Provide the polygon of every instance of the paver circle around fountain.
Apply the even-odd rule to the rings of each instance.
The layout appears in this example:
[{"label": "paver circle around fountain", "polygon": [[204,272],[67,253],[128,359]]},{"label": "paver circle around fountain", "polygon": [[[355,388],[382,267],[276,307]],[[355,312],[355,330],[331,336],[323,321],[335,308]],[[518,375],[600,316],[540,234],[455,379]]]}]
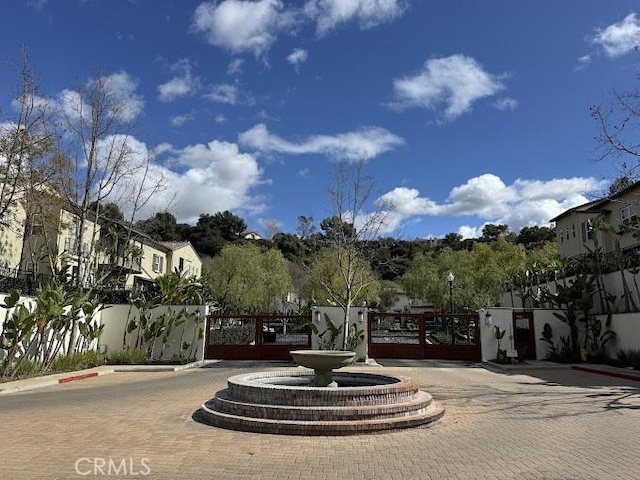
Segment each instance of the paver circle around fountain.
[{"label": "paver circle around fountain", "polygon": [[333,372],[333,378],[338,386],[334,388],[308,386],[314,379],[314,371],[297,369],[292,371],[273,371],[242,374],[228,378],[228,387],[217,392],[215,397],[202,405],[201,413],[204,420],[214,426],[235,430],[263,433],[297,435],[347,435],[404,428],[434,425],[444,416],[444,409],[433,402],[431,395],[421,389],[413,378],[393,375],[349,372]]}]

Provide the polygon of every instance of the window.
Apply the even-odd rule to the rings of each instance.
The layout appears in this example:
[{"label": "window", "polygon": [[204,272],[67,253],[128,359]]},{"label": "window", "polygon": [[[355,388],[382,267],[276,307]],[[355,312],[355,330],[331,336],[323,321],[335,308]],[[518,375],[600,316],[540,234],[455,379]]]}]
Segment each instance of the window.
[{"label": "window", "polygon": [[32,217],[31,226],[31,235],[44,235],[44,228],[43,213],[34,213]]},{"label": "window", "polygon": [[636,209],[635,205],[627,205],[620,210],[620,219],[622,224],[627,225],[635,223],[637,220]]},{"label": "window", "polygon": [[78,246],[77,238],[73,237],[67,237],[65,241],[65,250],[72,254],[77,254]]},{"label": "window", "polygon": [[153,264],[152,266],[153,272],[158,273],[162,273],[163,269],[163,262],[164,258],[158,255],[154,254],[153,257]]},{"label": "window", "polygon": [[26,266],[26,271],[29,272],[34,273],[38,273],[39,269],[39,264],[36,262],[27,261]]},{"label": "window", "polygon": [[569,226],[567,226],[565,231],[566,239],[567,240],[569,240],[570,236],[569,238]]},{"label": "window", "polygon": [[572,237],[572,238],[576,238],[576,226],[577,225],[573,224],[571,225]]},{"label": "window", "polygon": [[586,220],[588,221],[582,222],[581,226],[581,230],[582,240],[584,242],[589,241],[594,239],[594,231],[592,225],[592,223],[590,219]]},{"label": "window", "polygon": [[182,272],[184,269],[184,258],[180,257],[179,260],[179,267],[178,267],[180,272]]}]

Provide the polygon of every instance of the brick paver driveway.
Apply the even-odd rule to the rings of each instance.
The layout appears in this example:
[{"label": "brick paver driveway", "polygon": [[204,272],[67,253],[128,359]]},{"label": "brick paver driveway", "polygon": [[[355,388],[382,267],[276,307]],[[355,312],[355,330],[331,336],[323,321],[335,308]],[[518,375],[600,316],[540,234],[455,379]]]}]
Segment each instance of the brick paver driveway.
[{"label": "brick paver driveway", "polygon": [[640,383],[568,370],[545,370],[510,376],[493,373],[478,367],[427,362],[389,363],[382,370],[415,377],[447,410],[444,422],[433,428],[349,437],[290,437],[226,431],[195,422],[191,415],[222,386],[229,375],[271,367],[222,362],[215,367],[175,373],[121,373],[34,391],[0,396],[0,480],[40,479],[125,478],[180,479],[477,479],[640,479]]}]

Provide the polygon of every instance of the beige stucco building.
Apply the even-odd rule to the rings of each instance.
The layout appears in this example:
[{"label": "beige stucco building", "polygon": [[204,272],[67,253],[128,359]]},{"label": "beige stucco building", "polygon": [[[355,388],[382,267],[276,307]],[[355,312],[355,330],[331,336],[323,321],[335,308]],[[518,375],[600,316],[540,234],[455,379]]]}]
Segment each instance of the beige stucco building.
[{"label": "beige stucco building", "polygon": [[640,238],[635,237],[640,231],[640,220],[638,216],[640,211],[640,182],[638,182],[610,197],[599,199],[570,209],[550,220],[556,224],[556,240],[560,256],[566,259],[576,258],[593,252],[596,248],[600,248],[603,255],[613,255],[618,248],[626,255],[640,249]]},{"label": "beige stucco building", "polygon": [[202,261],[189,242],[159,242],[121,222],[106,220],[95,221],[86,218],[81,223],[81,217],[71,209],[63,207],[62,201],[55,196],[44,202],[38,202],[38,208],[27,212],[22,201],[18,201],[7,217],[6,225],[0,228],[0,273],[6,276],[29,275],[53,275],[62,271],[69,279],[78,277],[85,286],[93,285],[131,287],[136,284],[151,284],[160,276],[170,272],[178,271],[189,277],[200,278]]}]

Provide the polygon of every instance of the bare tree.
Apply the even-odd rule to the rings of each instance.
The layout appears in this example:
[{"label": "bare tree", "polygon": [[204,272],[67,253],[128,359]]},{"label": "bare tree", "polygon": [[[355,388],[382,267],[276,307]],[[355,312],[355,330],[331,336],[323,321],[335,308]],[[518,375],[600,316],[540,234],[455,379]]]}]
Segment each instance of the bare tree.
[{"label": "bare tree", "polygon": [[96,249],[102,215],[101,206],[108,201],[118,203],[128,200],[132,205],[130,222],[133,222],[133,216],[161,187],[163,179],[155,178],[150,182],[151,158],[144,152],[136,151],[133,147],[136,143],[131,134],[134,124],[135,114],[125,99],[118,95],[117,84],[113,76],[102,75],[72,92],[66,92],[62,106],[67,132],[65,136],[67,151],[72,160],[71,171],[62,190],[77,220],[74,227],[76,241],[73,253],[78,259],[78,267],[73,279],[77,285],[94,283],[96,270]]},{"label": "bare tree", "polygon": [[[336,166],[334,183],[329,190],[334,216],[325,223],[325,228],[330,228],[327,237],[331,249],[318,256],[324,264],[321,270],[324,274],[317,275],[312,271],[311,278],[315,277],[331,301],[342,308],[344,313],[342,337],[342,348],[346,350],[349,340],[349,324],[350,312],[356,301],[361,301],[366,293],[370,293],[377,281],[371,272],[371,266],[362,249],[363,242],[376,239],[390,211],[380,204],[376,210],[366,212],[371,208],[375,191],[375,183],[371,176],[364,175],[364,161],[354,163],[340,163]],[[334,266],[328,270],[332,262]]]},{"label": "bare tree", "polygon": [[31,229],[44,227],[45,220],[42,210],[41,192],[51,189],[65,160],[56,149],[56,135],[53,122],[54,114],[53,103],[39,92],[39,80],[30,66],[28,53],[23,49],[21,55],[17,81],[12,97],[12,111],[3,118],[4,122],[0,124],[0,227],[11,230],[21,237],[20,245],[27,244],[28,248],[23,250],[35,266],[39,255],[31,240]]},{"label": "bare tree", "polygon": [[[600,150],[599,159],[618,156],[631,157],[638,162],[640,161],[640,138],[637,131],[640,126],[640,88],[636,88],[627,93],[614,92],[613,100],[607,105],[591,105],[590,110],[592,118],[598,123],[599,133],[596,137]],[[626,170],[625,164],[626,175],[633,177],[637,164]]]}]

